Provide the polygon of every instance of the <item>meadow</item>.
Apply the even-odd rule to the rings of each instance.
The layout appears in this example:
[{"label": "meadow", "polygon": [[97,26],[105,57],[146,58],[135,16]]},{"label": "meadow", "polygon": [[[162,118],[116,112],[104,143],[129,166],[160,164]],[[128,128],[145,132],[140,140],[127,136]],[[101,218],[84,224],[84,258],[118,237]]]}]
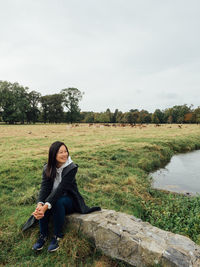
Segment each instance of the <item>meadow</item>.
[{"label": "meadow", "polygon": [[57,140],[65,142],[69,149],[72,160],[80,166],[77,176],[77,181],[80,191],[88,205],[98,205],[102,207],[131,214],[160,228],[187,236],[200,245],[200,196],[188,197],[183,195],[152,189],[151,184],[150,172],[166,164],[174,154],[193,150],[200,149],[200,125],[162,125],[158,127],[154,125],[147,125],[132,127],[128,126],[124,127],[112,127],[82,124],[76,127],[64,124],[52,125],[0,125],[0,243],[1,247],[0,254],[0,266],[93,266],[97,267],[118,266],[129,266],[125,264],[106,257],[96,250],[91,240],[65,225],[65,236],[61,242],[61,247],[56,253],[48,254],[46,248],[39,253],[35,253],[31,248],[38,235],[38,228],[33,228],[24,233],[21,232],[21,228],[34,209],[40,185],[43,165],[47,162],[48,149],[50,144]]}]

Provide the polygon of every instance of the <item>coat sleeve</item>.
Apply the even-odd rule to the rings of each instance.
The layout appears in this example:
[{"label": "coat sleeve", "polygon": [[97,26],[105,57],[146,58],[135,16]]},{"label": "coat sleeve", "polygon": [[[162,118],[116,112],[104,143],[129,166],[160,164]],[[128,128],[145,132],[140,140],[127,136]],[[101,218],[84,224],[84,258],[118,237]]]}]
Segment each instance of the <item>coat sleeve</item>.
[{"label": "coat sleeve", "polygon": [[62,177],[62,181],[61,182],[56,189],[56,190],[50,193],[45,200],[45,202],[49,202],[52,205],[56,202],[58,198],[60,198],[63,194],[64,193],[68,191],[68,189],[72,187],[72,185],[75,181],[75,177],[77,170],[77,168],[74,168],[68,173]]},{"label": "coat sleeve", "polygon": [[45,202],[45,201],[49,194],[50,195],[53,185],[53,183],[52,179],[46,177],[45,171],[46,169],[44,166],[42,177],[42,181],[39,194],[38,201],[39,202]]}]

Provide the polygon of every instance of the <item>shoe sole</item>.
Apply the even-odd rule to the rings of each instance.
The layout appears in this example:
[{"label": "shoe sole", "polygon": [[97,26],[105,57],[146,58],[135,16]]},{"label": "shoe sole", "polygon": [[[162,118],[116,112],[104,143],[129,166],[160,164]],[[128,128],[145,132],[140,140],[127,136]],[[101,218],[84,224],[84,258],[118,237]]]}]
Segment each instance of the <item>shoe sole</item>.
[{"label": "shoe sole", "polygon": [[37,251],[38,251],[42,250],[44,246],[42,246],[42,247],[37,249],[33,248],[31,249]]},{"label": "shoe sole", "polygon": [[59,247],[56,248],[51,250],[48,250],[48,252],[53,252],[59,249]]}]

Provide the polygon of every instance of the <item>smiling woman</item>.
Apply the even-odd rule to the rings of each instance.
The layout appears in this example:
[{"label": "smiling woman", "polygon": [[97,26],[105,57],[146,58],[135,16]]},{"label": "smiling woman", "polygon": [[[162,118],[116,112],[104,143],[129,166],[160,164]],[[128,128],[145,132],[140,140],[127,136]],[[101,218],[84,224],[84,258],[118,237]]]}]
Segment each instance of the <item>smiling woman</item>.
[{"label": "smiling woman", "polygon": [[57,154],[56,156],[57,166],[60,167],[65,163],[69,155],[67,147],[64,145],[62,145],[59,149]]},{"label": "smiling woman", "polygon": [[74,164],[69,155],[69,152],[67,147],[63,142],[57,141],[50,146],[49,150],[48,163],[44,166],[43,175],[38,201],[37,207],[33,213],[35,219],[39,220],[40,232],[40,236],[36,243],[33,245],[33,249],[37,251],[42,249],[47,239],[48,233],[48,224],[50,215],[54,216],[53,217],[54,227],[54,236],[48,248],[48,252],[56,251],[59,247],[59,239],[63,237],[62,228],[64,223],[64,219],[66,214],[70,214],[75,212],[84,213],[89,213],[95,211],[100,210],[100,207],[95,207],[89,208],[85,203],[83,198],[78,190],[76,181],[75,176],[77,172],[78,165]]}]

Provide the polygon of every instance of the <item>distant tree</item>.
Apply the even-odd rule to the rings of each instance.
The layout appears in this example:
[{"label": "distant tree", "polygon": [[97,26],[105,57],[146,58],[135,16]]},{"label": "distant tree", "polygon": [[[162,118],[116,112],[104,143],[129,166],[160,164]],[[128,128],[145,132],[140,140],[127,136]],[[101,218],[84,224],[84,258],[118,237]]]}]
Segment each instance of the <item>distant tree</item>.
[{"label": "distant tree", "polygon": [[0,81],[0,104],[2,116],[2,118],[4,122],[12,124],[13,123],[16,121],[15,114],[14,99],[14,94],[12,91],[12,84],[6,81]]},{"label": "distant tree", "polygon": [[164,114],[160,109],[156,109],[152,115],[152,122],[155,123],[163,123],[164,121]]},{"label": "distant tree", "polygon": [[135,117],[136,119],[135,115],[134,117],[135,113],[130,111],[123,114],[125,115],[123,116],[124,118],[123,122],[130,123],[131,124],[135,123]]},{"label": "distant tree", "polygon": [[152,123],[158,124],[160,122],[158,117],[157,117],[155,113],[153,113],[152,116],[151,120],[152,118]]},{"label": "distant tree", "polygon": [[69,88],[61,90],[61,94],[62,94],[64,106],[67,108],[67,115],[68,115],[67,119],[72,123],[78,121],[80,118],[80,114],[79,101],[81,101],[84,94],[79,90],[76,88]]},{"label": "distant tree", "polygon": [[194,110],[193,115],[193,121],[197,123],[198,125],[200,122],[200,106]]},{"label": "distant tree", "polygon": [[169,109],[165,109],[164,112],[164,122],[168,123],[172,123],[173,122],[173,118],[172,115],[173,109],[171,108],[167,108]]},{"label": "distant tree", "polygon": [[29,107],[27,113],[27,122],[31,122],[35,123],[38,119],[40,112],[38,107],[39,101],[40,103],[41,94],[35,91],[31,91],[28,95]]},{"label": "distant tree", "polygon": [[131,122],[129,123],[132,123],[137,124],[135,123],[139,122],[139,117],[140,113],[138,109],[132,109],[128,112],[132,113],[129,115],[131,118]]},{"label": "distant tree", "polygon": [[151,120],[152,116],[153,115],[148,112],[149,111],[144,110],[141,110],[139,113],[139,115],[138,122],[143,123],[151,123],[152,119]]},{"label": "distant tree", "polygon": [[105,112],[101,112],[99,113],[94,113],[94,122],[97,123],[108,123],[110,122],[110,118],[109,113]]},{"label": "distant tree", "polygon": [[110,110],[109,108],[108,108],[105,113],[106,113],[107,121],[108,122],[112,122],[112,119],[113,115]]},{"label": "distant tree", "polygon": [[171,124],[173,122],[173,118],[172,115],[169,115],[168,119],[167,117],[167,122]]},{"label": "distant tree", "polygon": [[117,123],[121,123],[124,122],[124,116],[123,112],[119,111],[117,112],[116,121]]},{"label": "distant tree", "polygon": [[191,111],[190,113],[186,113],[184,116],[184,122],[189,123],[191,123],[193,119],[193,114]]},{"label": "distant tree", "polygon": [[184,118],[185,114],[190,113],[191,111],[190,107],[189,107],[185,104],[183,105],[177,105],[173,107],[173,114],[172,112],[173,121],[176,123],[182,123],[184,122]]},{"label": "distant tree", "polygon": [[97,123],[98,123],[102,122],[101,118],[101,114],[97,112],[95,112],[94,115],[94,122]]},{"label": "distant tree", "polygon": [[146,118],[147,114],[149,114],[146,110],[142,110],[139,112],[138,121],[139,123],[143,123],[147,122],[145,120],[145,116]]},{"label": "distant tree", "polygon": [[12,124],[16,122],[24,123],[27,119],[27,113],[29,108],[28,91],[28,87],[24,87],[20,85],[17,83],[12,83],[5,81],[0,81],[0,107],[2,111],[2,115],[3,121],[8,122],[6,123]]},{"label": "distant tree", "polygon": [[82,117],[81,121],[87,123],[94,123],[94,112],[81,112],[81,117]]},{"label": "distant tree", "polygon": [[112,117],[111,121],[112,123],[116,123],[117,121],[117,115],[119,111],[117,110],[119,109],[115,109],[115,110]]},{"label": "distant tree", "polygon": [[41,106],[41,120],[45,123],[47,123],[49,120],[49,107],[48,98],[47,96],[43,96],[40,98]]},{"label": "distant tree", "polygon": [[166,122],[173,123],[183,123],[184,121],[185,114],[193,112],[191,110],[191,106],[189,107],[185,104],[183,105],[178,105],[174,106],[171,108],[166,109],[164,112],[164,119]]},{"label": "distant tree", "polygon": [[64,115],[62,103],[63,99],[63,96],[60,94],[52,94],[54,95],[50,95],[42,96],[40,99],[42,107],[42,116],[43,120],[45,123],[48,122],[52,123],[53,122],[58,123],[63,121],[63,115]]}]

